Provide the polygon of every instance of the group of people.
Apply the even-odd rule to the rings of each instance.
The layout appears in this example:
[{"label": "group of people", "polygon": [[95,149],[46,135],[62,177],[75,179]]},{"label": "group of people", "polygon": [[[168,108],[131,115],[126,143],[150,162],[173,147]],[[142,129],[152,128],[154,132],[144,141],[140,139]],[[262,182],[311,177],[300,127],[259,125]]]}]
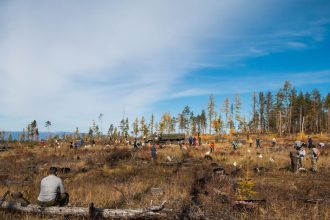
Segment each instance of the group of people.
[{"label": "group of people", "polygon": [[189,140],[189,145],[190,147],[195,146],[193,147],[201,146],[202,143],[201,138],[199,132],[197,136],[198,137],[194,136],[195,137],[191,136],[189,137],[188,142]]},{"label": "group of people", "polygon": [[[257,148],[261,148],[261,140],[259,136],[257,136],[255,141],[256,147]],[[249,147],[252,147],[253,143],[253,141],[251,137],[248,138]],[[275,139],[275,145],[276,143],[276,139],[274,137],[273,141]]]},{"label": "group of people", "polygon": [[[320,154],[320,152],[318,148],[313,144],[313,139],[309,136],[307,140],[307,144],[301,141],[296,141],[294,145],[295,150],[291,151],[290,150],[291,168],[293,171],[297,171],[301,168],[304,168],[304,161],[306,156],[306,152],[305,147],[309,148],[312,166],[311,170],[314,172],[317,172],[317,162],[319,158]],[[324,147],[324,143],[320,143],[319,145],[320,147]]]},{"label": "group of people", "polygon": [[[61,178],[57,177],[58,171],[56,167],[50,167],[48,172],[48,176],[42,179],[40,186],[40,193],[38,197],[38,204],[43,207],[56,206],[64,206],[68,204],[69,200],[69,194],[65,191],[63,182]],[[294,149],[296,150],[290,152],[291,164],[292,170],[296,171],[304,167],[304,158],[306,157],[306,153],[305,146],[310,150],[310,154],[312,166],[312,171],[317,173],[317,162],[320,156],[320,152],[314,144],[312,138],[308,136],[307,145],[301,141],[296,141],[294,144]],[[153,143],[150,149],[152,162],[157,159],[157,150],[156,145],[157,144]],[[210,152],[214,152],[215,144],[214,142],[210,142]],[[260,137],[256,137],[256,144],[257,148],[260,148]],[[236,150],[237,147],[237,140],[233,140],[233,145]],[[271,146],[276,146],[276,141],[275,137],[272,141],[273,145]],[[190,142],[190,137],[189,139],[189,145],[192,146],[195,141]],[[137,147],[137,140],[135,140],[134,147]],[[320,143],[319,146],[324,147],[324,143]],[[182,144],[180,141],[180,148],[182,148]]]}]

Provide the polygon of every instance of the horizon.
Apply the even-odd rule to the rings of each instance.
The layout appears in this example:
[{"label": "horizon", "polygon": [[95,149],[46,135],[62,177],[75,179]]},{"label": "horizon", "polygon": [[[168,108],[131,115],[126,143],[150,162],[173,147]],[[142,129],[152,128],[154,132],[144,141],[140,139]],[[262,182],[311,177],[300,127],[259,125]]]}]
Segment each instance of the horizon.
[{"label": "horizon", "polygon": [[298,91],[309,92],[317,88],[323,97],[329,93],[330,83],[330,2],[325,0],[291,0],[283,2],[258,0],[253,3],[239,0],[233,1],[210,1],[202,3],[198,1],[134,2],[127,1],[117,2],[78,2],[59,1],[53,2],[19,1],[0,1],[0,131],[21,131],[33,120],[38,121],[40,132],[47,131],[43,124],[48,120],[52,122],[52,130],[68,132],[78,129],[86,134],[94,119],[97,123],[99,114],[103,114],[103,134],[112,122],[117,127],[124,115],[130,119],[130,125],[136,117],[144,116],[147,122],[153,112],[158,122],[163,112],[169,112],[176,117],[187,104],[195,114],[207,108],[208,98],[212,93],[215,97],[216,109],[218,113],[226,97],[233,101],[237,93],[242,100],[242,115],[250,117],[252,92],[269,91],[274,92],[283,87],[284,81],[289,81]]}]

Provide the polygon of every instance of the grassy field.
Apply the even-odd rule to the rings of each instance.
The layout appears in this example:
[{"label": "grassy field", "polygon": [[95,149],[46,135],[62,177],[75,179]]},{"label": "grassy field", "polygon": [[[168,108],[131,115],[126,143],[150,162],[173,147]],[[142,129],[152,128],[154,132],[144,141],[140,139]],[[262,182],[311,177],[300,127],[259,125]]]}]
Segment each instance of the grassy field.
[{"label": "grassy field", "polygon": [[[64,179],[65,188],[70,194],[70,206],[81,206],[86,207],[93,201],[96,207],[119,209],[148,207],[150,203],[157,204],[167,200],[166,208],[173,210],[167,213],[168,219],[308,219],[329,219],[330,205],[330,162],[329,149],[322,149],[322,153],[318,163],[319,173],[310,172],[294,173],[289,170],[290,162],[289,153],[297,137],[277,138],[279,144],[275,149],[271,147],[271,136],[262,136],[262,148],[257,150],[254,146],[250,148],[248,144],[240,144],[237,151],[233,151],[229,140],[225,139],[216,144],[215,152],[211,154],[213,160],[205,160],[204,155],[210,149],[208,144],[195,148],[180,149],[177,145],[169,145],[162,149],[157,148],[157,162],[151,162],[150,146],[134,151],[131,146],[118,146],[105,150],[103,146],[98,145],[90,149],[69,150],[66,145],[60,149],[36,147],[16,146],[11,150],[0,152],[0,195],[8,190],[12,192],[19,191],[23,193],[24,197],[32,203],[36,203],[41,179],[47,175],[47,171],[50,166],[66,167],[72,170],[68,173],[58,175]],[[7,212],[2,210],[0,214],[0,219],[47,219],[50,217]],[[259,204],[257,208],[249,209],[235,206],[233,202],[241,199],[266,199],[265,203]],[[326,143],[330,142],[329,136],[324,135],[313,137],[315,143],[322,141]],[[308,170],[311,166],[309,154],[305,160],[305,166]],[[311,199],[321,199],[316,203],[305,203],[306,198]],[[214,172],[214,168],[223,168],[226,174]],[[253,185],[242,184],[245,179]],[[246,137],[239,137],[245,143]],[[172,162],[167,162],[170,155]]]}]

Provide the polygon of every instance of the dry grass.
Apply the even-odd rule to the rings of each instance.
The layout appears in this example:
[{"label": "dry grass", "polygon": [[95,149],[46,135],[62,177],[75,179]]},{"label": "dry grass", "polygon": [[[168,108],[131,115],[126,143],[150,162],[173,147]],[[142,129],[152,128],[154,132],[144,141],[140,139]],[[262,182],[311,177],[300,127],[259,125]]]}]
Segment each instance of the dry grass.
[{"label": "dry grass", "polygon": [[[169,214],[169,218],[196,218],[204,216],[210,219],[299,219],[303,218],[314,219],[329,219],[330,200],[317,204],[307,204],[299,199],[307,197],[318,199],[327,199],[330,194],[329,149],[324,150],[318,164],[321,172],[315,174],[310,172],[295,174],[282,168],[289,167],[289,159],[288,154],[294,140],[298,137],[292,137],[284,139],[278,138],[279,152],[274,152],[270,150],[272,136],[264,136],[262,144],[263,148],[257,151],[254,147],[250,148],[246,145],[241,145],[237,151],[233,151],[229,140],[224,140],[216,144],[216,152],[212,153],[213,161],[203,160],[205,152],[209,150],[207,145],[195,149],[189,148],[183,152],[175,145],[158,150],[158,156],[156,164],[151,162],[150,149],[146,148],[134,151],[129,147],[119,147],[105,151],[102,146],[98,146],[93,149],[75,151],[66,149],[57,150],[37,147],[32,149],[21,146],[6,152],[0,152],[0,195],[7,190],[22,192],[31,203],[35,203],[39,192],[40,181],[46,174],[47,170],[50,166],[69,167],[72,171],[67,174],[58,174],[63,178],[66,190],[70,193],[70,206],[87,206],[93,201],[96,207],[109,208],[136,208],[149,206],[152,200],[154,204],[158,204],[165,200],[168,201],[167,208],[174,210]],[[235,209],[231,202],[238,198],[237,183],[241,178],[251,178],[255,184],[254,189],[257,193],[254,199],[266,199],[267,203],[252,211]],[[10,213],[2,211],[0,215],[0,219],[43,219],[47,217]],[[217,175],[212,172],[215,163],[225,169],[228,174],[235,170],[234,161],[241,170],[235,175]],[[315,141],[321,140],[329,144],[330,138],[324,135],[313,137]],[[165,194],[156,195],[150,191],[152,187],[162,188]],[[184,163],[171,166],[165,162],[169,155],[173,160]],[[262,174],[253,172],[254,167],[264,167],[269,170]],[[308,157],[305,162],[305,167],[310,168],[310,161]],[[259,159],[257,152],[263,156]],[[210,142],[212,137],[207,137]]]}]

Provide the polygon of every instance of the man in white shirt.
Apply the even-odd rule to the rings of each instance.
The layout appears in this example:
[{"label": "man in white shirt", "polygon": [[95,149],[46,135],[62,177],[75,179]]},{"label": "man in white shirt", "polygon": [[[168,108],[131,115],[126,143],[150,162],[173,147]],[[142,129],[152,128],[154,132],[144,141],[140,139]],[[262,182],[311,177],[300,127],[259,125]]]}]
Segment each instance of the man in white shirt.
[{"label": "man in white shirt", "polygon": [[312,170],[313,172],[317,172],[318,171],[317,166],[317,162],[320,155],[320,151],[313,145],[311,150],[311,154]]},{"label": "man in white shirt", "polygon": [[64,206],[68,204],[69,200],[69,194],[65,192],[63,182],[61,178],[57,177],[57,168],[52,166],[49,170],[49,175],[46,177],[42,179],[40,187],[40,193],[38,197],[38,203],[39,205],[44,207],[55,206],[59,205],[60,206]]}]

